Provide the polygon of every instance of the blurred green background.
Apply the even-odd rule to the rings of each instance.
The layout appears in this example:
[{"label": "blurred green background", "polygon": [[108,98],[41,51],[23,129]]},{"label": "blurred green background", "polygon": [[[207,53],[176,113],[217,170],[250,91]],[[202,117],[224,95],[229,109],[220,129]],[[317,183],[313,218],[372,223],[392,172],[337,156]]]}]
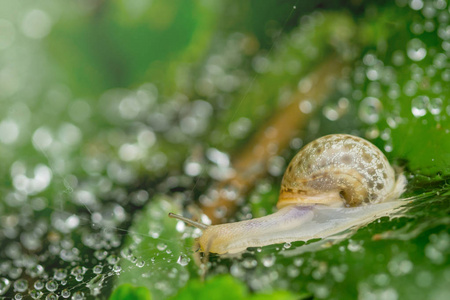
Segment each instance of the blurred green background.
[{"label": "blurred green background", "polygon": [[[450,291],[449,177],[450,173],[450,8],[446,0],[346,1],[228,1],[138,0],[22,1],[0,0],[0,297],[7,299],[107,298],[116,299],[249,299],[449,299]],[[346,63],[345,73],[322,105],[314,108],[308,124],[268,166],[269,173],[258,181],[232,220],[239,220],[274,212],[283,169],[303,144],[328,133],[348,133],[365,137],[382,149],[391,162],[403,168],[409,181],[405,197],[413,197],[403,213],[392,218],[384,217],[358,230],[355,235],[332,244],[313,241],[251,249],[240,257],[229,258],[214,256],[201,268],[191,247],[198,232],[166,217],[169,211],[188,212],[200,196],[228,169],[222,163],[240,152],[252,136],[302,87],[302,80],[333,56]],[[206,268],[206,281],[201,280]]]}]

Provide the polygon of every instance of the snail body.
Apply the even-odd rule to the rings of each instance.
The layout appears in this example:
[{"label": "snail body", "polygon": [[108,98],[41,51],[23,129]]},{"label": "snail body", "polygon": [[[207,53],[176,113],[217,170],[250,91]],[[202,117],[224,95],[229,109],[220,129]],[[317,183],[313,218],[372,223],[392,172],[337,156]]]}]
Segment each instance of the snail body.
[{"label": "snail body", "polygon": [[404,191],[406,180],[403,174],[396,175],[385,156],[376,146],[361,138],[345,134],[335,134],[322,137],[310,143],[301,149],[289,164],[282,180],[280,193],[277,205],[278,211],[268,216],[239,222],[208,226],[173,214],[169,215],[184,221],[203,230],[203,234],[198,240],[201,250],[220,254],[241,252],[248,247],[257,247],[271,244],[327,237],[354,226],[367,223],[390,212],[401,205],[401,201],[396,201]]}]

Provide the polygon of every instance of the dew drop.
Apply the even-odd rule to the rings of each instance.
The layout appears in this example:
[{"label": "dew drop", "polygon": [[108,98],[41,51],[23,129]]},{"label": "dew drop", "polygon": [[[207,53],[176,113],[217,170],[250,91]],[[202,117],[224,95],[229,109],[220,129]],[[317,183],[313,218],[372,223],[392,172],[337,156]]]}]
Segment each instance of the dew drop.
[{"label": "dew drop", "polygon": [[429,98],[426,96],[419,96],[415,98],[414,98],[411,103],[411,108],[412,114],[416,117],[421,117],[425,115],[426,115],[427,107],[429,102]]},{"label": "dew drop", "polygon": [[300,273],[300,269],[297,267],[293,265],[289,265],[287,268],[287,275],[292,278],[293,278],[297,277]]},{"label": "dew drop", "polygon": [[116,273],[120,273],[122,269],[119,265],[114,265],[113,267],[113,271]]},{"label": "dew drop", "polygon": [[159,243],[158,245],[157,243],[157,249],[160,251],[164,251],[167,247],[167,245],[163,243]]},{"label": "dew drop", "polygon": [[11,284],[9,280],[3,277],[1,277],[0,280],[0,296],[5,294],[8,291]]},{"label": "dew drop", "polygon": [[51,30],[52,25],[52,21],[49,15],[44,11],[37,9],[33,9],[26,14],[22,22],[22,31],[24,34],[26,36],[33,39],[41,39],[48,35]]},{"label": "dew drop", "polygon": [[74,293],[71,298],[73,300],[84,300],[85,298],[85,294],[83,292],[79,291],[78,291]]},{"label": "dew drop", "polygon": [[441,113],[442,109],[443,102],[441,98],[432,98],[429,103],[429,107],[428,107],[431,114],[435,115],[439,115]]},{"label": "dew drop", "polygon": [[276,257],[273,255],[269,255],[264,257],[263,257],[261,261],[262,261],[262,263],[265,267],[269,267],[273,266],[276,260]]},{"label": "dew drop", "polygon": [[107,262],[112,265],[117,264],[119,262],[120,258],[113,254],[111,255],[107,258]]},{"label": "dew drop", "polygon": [[58,289],[58,285],[57,281],[53,280],[51,280],[47,282],[45,286],[48,291],[53,292],[57,290]]},{"label": "dew drop", "polygon": [[144,267],[145,265],[145,261],[143,260],[139,260],[138,262],[137,260],[136,266],[140,268]]},{"label": "dew drop", "polygon": [[132,250],[128,248],[123,248],[125,249],[122,249],[120,253],[123,258],[128,259],[132,256]]},{"label": "dew drop", "polygon": [[177,260],[177,263],[182,266],[184,267],[184,266],[188,265],[188,264],[190,261],[189,257],[188,257],[185,255],[180,255]]},{"label": "dew drop", "polygon": [[63,269],[57,269],[56,271],[55,269],[54,278],[59,281],[60,281],[64,280],[67,276],[67,270]]},{"label": "dew drop", "polygon": [[237,263],[234,263],[230,268],[230,272],[233,276],[238,278],[243,276],[246,273],[241,264]]},{"label": "dew drop", "polygon": [[108,253],[107,251],[102,250],[98,250],[94,252],[94,256],[99,260],[103,260],[107,257]]},{"label": "dew drop", "polygon": [[14,299],[17,300],[22,300],[23,299],[23,295],[19,293],[18,293],[14,295]]},{"label": "dew drop", "polygon": [[43,292],[36,290],[31,290],[29,293],[30,297],[34,299],[38,299],[42,297],[43,293]]},{"label": "dew drop", "polygon": [[28,284],[27,280],[23,279],[19,279],[14,282],[14,290],[18,292],[25,292],[28,288]]},{"label": "dew drop", "polygon": [[39,290],[43,289],[45,285],[43,281],[41,280],[37,280],[34,284],[34,288],[37,290]]},{"label": "dew drop", "polygon": [[408,42],[407,47],[407,54],[410,59],[414,61],[420,61],[424,59],[427,53],[426,47],[424,43],[420,40],[416,38]]},{"label": "dew drop", "polygon": [[102,265],[97,265],[93,267],[93,272],[94,274],[98,274],[102,273],[103,267]]},{"label": "dew drop", "polygon": [[59,298],[56,294],[52,293],[50,293],[44,298],[47,300],[57,300]]},{"label": "dew drop", "polygon": [[34,278],[39,276],[43,274],[44,270],[44,268],[40,265],[36,265],[28,270],[28,274],[32,277]]},{"label": "dew drop", "polygon": [[256,267],[258,263],[255,259],[251,257],[249,257],[245,258],[242,262],[242,266],[247,269],[255,268]]},{"label": "dew drop", "polygon": [[368,124],[373,124],[377,122],[378,122],[382,108],[382,105],[379,99],[372,97],[368,97],[364,99],[363,100],[360,105],[358,114],[361,120],[367,123]]},{"label": "dew drop", "polygon": [[65,289],[61,291],[61,296],[64,298],[69,298],[71,294],[69,290],[67,289]]}]

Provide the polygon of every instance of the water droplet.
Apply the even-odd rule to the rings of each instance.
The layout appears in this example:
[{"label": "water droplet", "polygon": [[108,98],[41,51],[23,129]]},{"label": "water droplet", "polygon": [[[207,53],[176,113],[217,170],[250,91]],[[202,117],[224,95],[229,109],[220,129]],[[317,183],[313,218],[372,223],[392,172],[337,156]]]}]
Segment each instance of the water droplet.
[{"label": "water droplet", "polygon": [[43,293],[43,292],[36,290],[31,290],[29,293],[30,297],[34,299],[38,299],[42,297]]},{"label": "water droplet", "polygon": [[43,281],[41,280],[37,280],[34,284],[34,288],[37,290],[39,290],[43,289],[45,285]]},{"label": "water droplet", "polygon": [[407,47],[407,54],[410,59],[414,61],[420,61],[424,59],[427,53],[426,46],[422,41],[416,38],[408,42]]},{"label": "water droplet", "polygon": [[71,294],[69,290],[67,289],[65,289],[61,291],[61,296],[64,298],[69,298]]},{"label": "water droplet", "polygon": [[304,100],[300,102],[299,107],[300,111],[305,114],[308,114],[312,112],[314,108],[312,101],[308,100]]},{"label": "water droplet", "polygon": [[240,263],[233,263],[233,264],[230,268],[230,272],[233,276],[238,278],[244,276],[246,272],[245,270]]},{"label": "water droplet", "polygon": [[294,260],[294,265],[297,267],[299,267],[303,265],[304,261],[304,259],[302,258],[297,258],[295,259]]},{"label": "water droplet", "polygon": [[[16,141],[18,137],[20,132],[18,124],[13,120],[5,120],[1,122],[0,123],[0,142],[4,143],[5,144],[12,144]],[[1,19],[0,21],[0,27],[1,25]]]},{"label": "water droplet", "polygon": [[429,102],[429,98],[426,96],[419,96],[415,98],[414,98],[411,103],[411,108],[412,114],[416,117],[421,117],[425,115],[426,115],[427,105],[428,107]]},{"label": "water droplet", "polygon": [[418,10],[417,11],[423,8],[424,4],[422,0],[413,0],[409,2],[410,7],[414,10]]},{"label": "water droplet", "polygon": [[28,284],[27,280],[23,279],[19,279],[14,282],[14,290],[20,292],[25,292],[28,288]]},{"label": "water droplet", "polygon": [[59,296],[53,293],[49,293],[46,297],[45,299],[48,300],[56,300],[60,297]]},{"label": "water droplet", "polygon": [[52,25],[52,22],[49,15],[45,11],[37,9],[33,9],[25,15],[21,25],[23,34],[29,38],[36,39],[42,39],[50,33]]},{"label": "water droplet", "polygon": [[382,105],[379,99],[372,97],[365,97],[367,98],[363,99],[360,105],[359,109],[358,114],[361,120],[369,124],[373,124],[379,121],[381,110],[382,112]]},{"label": "water droplet", "polygon": [[189,261],[190,263],[190,258],[185,255],[180,255],[177,260],[177,263],[182,266],[184,267],[184,266],[188,265]]},{"label": "water droplet", "polygon": [[156,239],[159,238],[164,228],[163,227],[161,223],[155,222],[153,222],[149,224],[149,234],[152,238]]},{"label": "water droplet", "polygon": [[131,249],[129,248],[125,248],[120,251],[122,252],[120,252],[122,257],[126,259],[129,259],[133,254]]},{"label": "water droplet", "polygon": [[57,281],[53,280],[51,280],[47,282],[45,286],[48,291],[53,292],[57,290],[58,289],[58,285]]},{"label": "water droplet", "polygon": [[193,161],[186,161],[185,165],[184,166],[184,172],[189,176],[197,176],[201,173],[202,169],[202,167],[200,163]]},{"label": "water droplet", "polygon": [[71,270],[71,274],[72,276],[83,275],[86,273],[87,269],[87,268],[81,266],[77,266],[75,267]]},{"label": "water droplet", "polygon": [[145,265],[145,261],[143,260],[139,260],[138,262],[137,260],[136,266],[140,268],[144,267]]},{"label": "water droplet", "polygon": [[265,267],[269,267],[273,266],[276,260],[276,259],[275,255],[269,255],[264,257],[263,257],[261,261],[262,261],[262,263]]},{"label": "water droplet", "polygon": [[297,277],[300,273],[300,269],[297,267],[293,265],[289,265],[287,268],[287,275],[292,278],[293,278]]},{"label": "water droplet", "polygon": [[249,257],[245,258],[242,262],[242,266],[247,269],[255,268],[256,267],[258,263],[255,259],[251,257]]},{"label": "water droplet", "polygon": [[107,258],[107,262],[112,265],[117,264],[120,260],[120,258],[113,254],[111,255]]},{"label": "water droplet", "polygon": [[363,250],[362,246],[358,243],[354,241],[351,240],[350,239],[347,247],[349,251],[353,252],[357,252]]},{"label": "water droplet", "polygon": [[327,286],[323,285],[316,285],[314,291],[316,297],[319,298],[323,299],[324,298],[328,298],[330,292]]},{"label": "water droplet", "polygon": [[432,263],[437,264],[441,264],[445,261],[445,257],[441,251],[434,245],[430,243],[425,248],[425,254]]},{"label": "water droplet", "polygon": [[430,272],[426,271],[420,271],[416,276],[416,284],[420,287],[425,288],[430,286],[433,282],[433,276]]},{"label": "water droplet", "polygon": [[113,271],[116,273],[120,273],[122,269],[119,265],[114,265],[113,267]]},{"label": "water droplet", "polygon": [[438,115],[441,113],[443,102],[441,98],[432,98],[431,100],[430,98],[429,106],[428,106],[430,113],[434,115]]},{"label": "water droplet", "polygon": [[3,277],[0,277],[0,296],[3,295],[8,291],[11,284],[9,280]]},{"label": "water droplet", "polygon": [[108,253],[107,251],[102,250],[98,250],[94,252],[94,256],[99,260],[103,260],[107,257]]},{"label": "water droplet", "polygon": [[436,68],[441,69],[446,67],[447,65],[447,55],[446,55],[442,53],[437,53],[439,54],[436,54],[433,60],[433,63]]},{"label": "water droplet", "polygon": [[60,281],[64,280],[67,276],[67,270],[63,269],[57,269],[56,271],[55,269],[54,278],[59,281]]},{"label": "water droplet", "polygon": [[239,118],[238,120],[233,122],[229,125],[228,130],[231,136],[235,138],[244,138],[252,127],[252,123],[250,119],[246,118]]},{"label": "water droplet", "polygon": [[93,272],[94,274],[98,274],[102,273],[103,267],[102,265],[97,265],[93,267]]},{"label": "water droplet", "polygon": [[71,298],[73,300],[84,300],[85,298],[85,294],[83,292],[79,291],[78,291],[74,293]]},{"label": "water droplet", "polygon": [[159,243],[158,245],[157,243],[157,249],[160,251],[164,251],[167,247],[167,245],[163,243]]},{"label": "water droplet", "polygon": [[14,299],[17,300],[22,300],[23,299],[23,295],[19,293],[18,293],[14,295]]}]

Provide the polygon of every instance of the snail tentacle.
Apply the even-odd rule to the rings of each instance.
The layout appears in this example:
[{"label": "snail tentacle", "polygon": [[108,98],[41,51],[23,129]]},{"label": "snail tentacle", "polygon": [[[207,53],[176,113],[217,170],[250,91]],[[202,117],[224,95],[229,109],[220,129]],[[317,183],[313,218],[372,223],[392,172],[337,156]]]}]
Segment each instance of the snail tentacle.
[{"label": "snail tentacle", "polygon": [[282,180],[280,194],[277,205],[278,211],[273,214],[259,218],[233,223],[209,226],[172,214],[168,215],[203,230],[203,234],[198,240],[202,251],[222,254],[239,252],[249,247],[258,247],[278,243],[327,237],[358,225],[360,226],[394,211],[402,205],[402,201],[396,201],[404,191],[407,181],[403,174],[396,174],[385,156],[376,146],[361,138],[345,134],[335,134],[322,137],[308,144],[297,153],[288,166]]}]

